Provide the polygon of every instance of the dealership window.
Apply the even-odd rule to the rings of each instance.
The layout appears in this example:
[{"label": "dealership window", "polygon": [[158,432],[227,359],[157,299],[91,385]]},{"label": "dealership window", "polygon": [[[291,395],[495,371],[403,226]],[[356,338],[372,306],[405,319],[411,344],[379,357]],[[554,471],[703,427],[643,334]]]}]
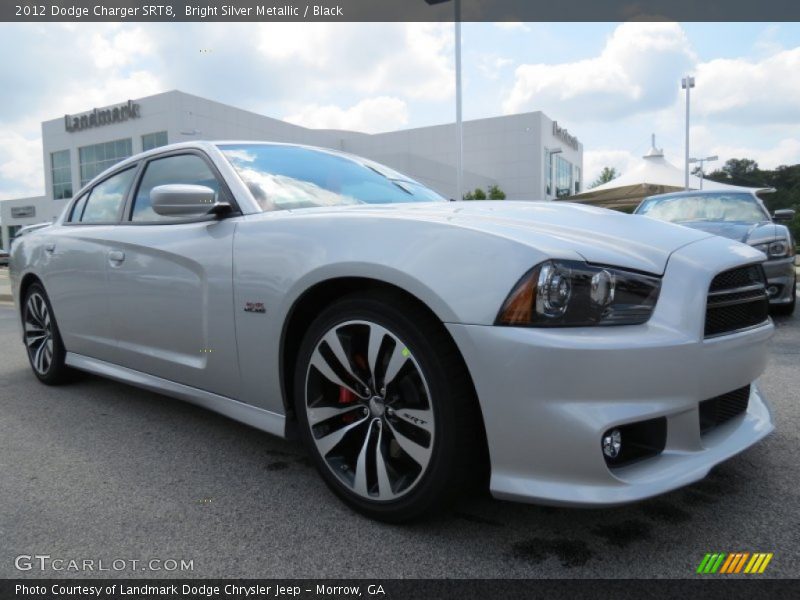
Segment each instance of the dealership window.
[{"label": "dealership window", "polygon": [[545,149],[545,153],[546,159],[545,163],[546,183],[546,196],[552,196],[553,172],[553,153]]},{"label": "dealership window", "polygon": [[132,139],[126,138],[79,148],[80,176],[80,183],[82,187],[97,175],[118,162],[132,155]]},{"label": "dealership window", "polygon": [[167,145],[168,141],[166,130],[160,132],[150,133],[142,136],[142,150],[145,151],[155,148]]},{"label": "dealership window", "polygon": [[568,161],[564,159],[560,156],[556,154],[555,158],[556,174],[556,196],[560,198],[572,195],[573,179],[573,165]]},{"label": "dealership window", "polygon": [[53,199],[63,199],[72,197],[72,184],[70,158],[70,150],[64,150],[51,153],[51,170],[53,193]]}]

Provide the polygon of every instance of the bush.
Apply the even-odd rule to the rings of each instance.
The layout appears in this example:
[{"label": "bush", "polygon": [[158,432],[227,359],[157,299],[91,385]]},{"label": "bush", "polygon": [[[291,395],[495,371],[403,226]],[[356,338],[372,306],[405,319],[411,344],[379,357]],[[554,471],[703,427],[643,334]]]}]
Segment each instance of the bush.
[{"label": "bush", "polygon": [[506,195],[497,185],[493,185],[488,188],[488,198],[491,200],[502,200],[506,199]]},{"label": "bush", "polygon": [[486,200],[486,195],[484,191],[480,188],[476,188],[473,192],[467,192],[463,197],[464,200]]},{"label": "bush", "polygon": [[[470,191],[463,195],[463,200],[487,200],[487,193],[481,188],[477,188],[473,191]],[[488,189],[488,200],[502,200],[506,198],[506,194],[496,185],[491,185]]]}]

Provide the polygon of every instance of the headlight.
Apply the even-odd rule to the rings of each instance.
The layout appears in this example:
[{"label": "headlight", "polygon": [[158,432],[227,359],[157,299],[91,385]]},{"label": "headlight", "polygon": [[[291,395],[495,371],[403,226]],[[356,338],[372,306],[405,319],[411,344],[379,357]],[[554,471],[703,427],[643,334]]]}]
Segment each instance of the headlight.
[{"label": "headlight", "polygon": [[658,277],[612,267],[596,266],[577,261],[549,260],[534,267],[518,282],[504,303],[496,320],[497,325],[541,327],[566,327],[604,325],[628,325],[645,323],[650,317],[656,304],[662,280]]},{"label": "headlight", "polygon": [[779,240],[768,243],[759,244],[752,246],[755,248],[766,254],[770,258],[781,258],[793,255],[795,249],[785,240]]}]

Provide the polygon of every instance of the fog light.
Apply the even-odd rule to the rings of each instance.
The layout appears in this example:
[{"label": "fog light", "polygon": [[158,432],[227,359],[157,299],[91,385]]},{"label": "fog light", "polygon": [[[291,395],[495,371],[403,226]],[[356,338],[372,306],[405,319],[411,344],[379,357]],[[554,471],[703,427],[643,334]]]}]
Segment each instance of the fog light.
[{"label": "fog light", "polygon": [[767,292],[770,297],[774,297],[778,292],[778,287],[774,285],[767,287]]},{"label": "fog light", "polygon": [[609,431],[603,436],[602,443],[603,452],[606,457],[613,459],[619,455],[621,448],[621,433],[618,428]]}]

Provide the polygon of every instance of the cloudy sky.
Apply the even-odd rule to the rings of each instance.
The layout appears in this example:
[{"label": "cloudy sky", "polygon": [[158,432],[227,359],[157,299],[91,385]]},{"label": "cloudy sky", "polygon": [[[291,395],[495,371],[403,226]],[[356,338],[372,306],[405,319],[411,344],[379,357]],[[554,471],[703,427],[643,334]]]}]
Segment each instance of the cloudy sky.
[{"label": "cloudy sky", "polygon": [[[375,132],[447,122],[454,119],[453,24],[350,24],[316,23],[278,24],[5,24],[0,24],[0,150],[0,199],[43,193],[40,121],[174,88],[311,127],[333,127]],[[686,72],[696,75],[697,87],[693,91],[692,154],[755,158],[765,168],[800,162],[800,24],[614,23],[501,24],[469,23],[463,25],[464,109],[466,119],[541,109],[584,142],[586,181],[591,181],[606,164],[624,172],[648,149],[652,132],[670,160],[679,164],[683,155],[684,105],[679,80]]]}]

